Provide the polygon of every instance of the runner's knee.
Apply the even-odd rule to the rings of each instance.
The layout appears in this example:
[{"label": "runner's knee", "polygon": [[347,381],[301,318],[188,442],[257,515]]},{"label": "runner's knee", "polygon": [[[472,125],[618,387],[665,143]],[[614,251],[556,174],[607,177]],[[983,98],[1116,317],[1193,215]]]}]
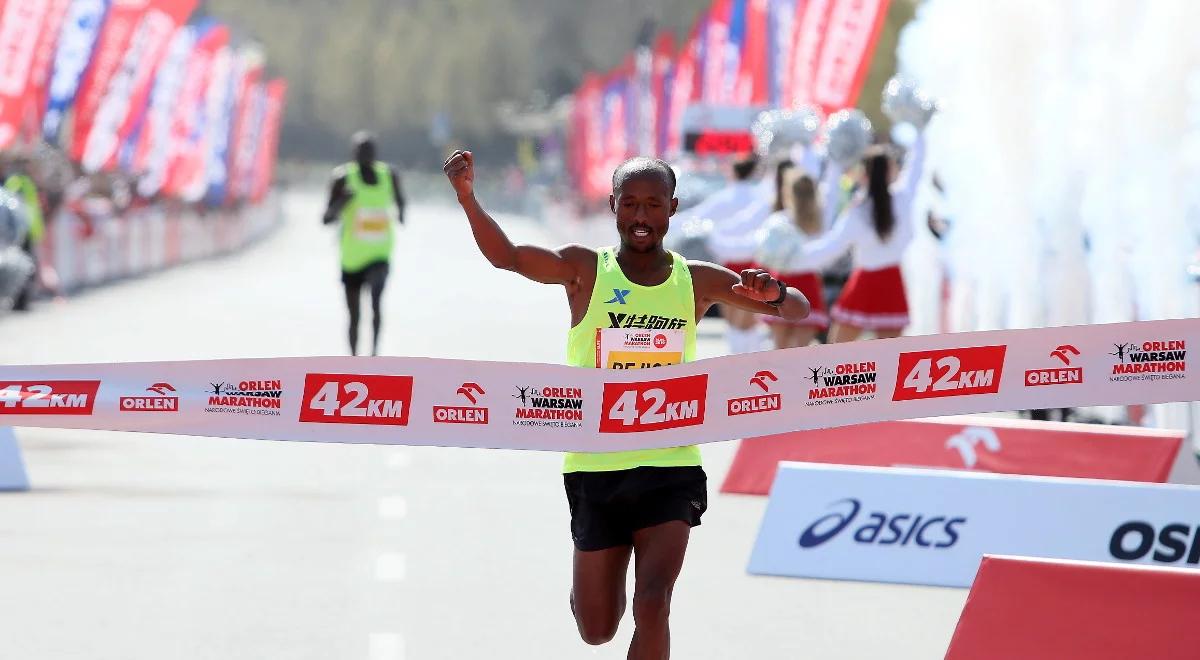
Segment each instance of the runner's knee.
[{"label": "runner's knee", "polygon": [[634,595],[633,612],[635,622],[640,624],[665,620],[669,616],[671,595],[671,589],[668,585],[654,584],[638,587]]}]

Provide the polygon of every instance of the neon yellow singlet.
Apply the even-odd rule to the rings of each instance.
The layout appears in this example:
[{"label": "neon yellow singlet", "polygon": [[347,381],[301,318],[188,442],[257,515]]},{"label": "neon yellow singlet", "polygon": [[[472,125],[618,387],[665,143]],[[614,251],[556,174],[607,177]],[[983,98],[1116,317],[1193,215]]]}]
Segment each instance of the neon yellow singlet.
[{"label": "neon yellow singlet", "polygon": [[374,262],[389,261],[392,249],[398,213],[395,202],[390,166],[379,161],[374,164],[376,183],[370,186],[363,181],[358,163],[345,164],[345,187],[351,198],[341,212],[341,252],[342,270],[349,272],[357,272]]},{"label": "neon yellow singlet", "polygon": [[[695,355],[695,302],[691,276],[685,259],[674,252],[672,273],[664,283],[651,287],[638,285],[628,280],[617,263],[615,248],[609,247],[598,251],[596,280],[585,317],[568,332],[567,360],[569,365],[594,368],[640,368],[692,361]],[[622,470],[643,466],[664,467],[701,465],[700,449],[695,446],[602,453],[566,453],[563,472],[592,472]]]},{"label": "neon yellow singlet", "polygon": [[32,243],[37,244],[42,240],[44,233],[44,223],[40,200],[36,185],[30,176],[22,174],[13,174],[5,183],[5,187],[11,192],[19,196],[24,203],[26,212],[30,222],[29,237]]}]

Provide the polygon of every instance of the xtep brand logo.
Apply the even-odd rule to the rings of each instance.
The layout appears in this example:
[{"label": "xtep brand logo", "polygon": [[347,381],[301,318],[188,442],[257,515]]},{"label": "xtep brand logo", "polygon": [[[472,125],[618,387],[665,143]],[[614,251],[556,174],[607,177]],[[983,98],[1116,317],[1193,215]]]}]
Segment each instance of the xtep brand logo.
[{"label": "xtep brand logo", "polygon": [[1037,386],[1067,384],[1079,384],[1083,382],[1083,367],[1070,367],[1072,358],[1080,355],[1080,351],[1072,345],[1064,344],[1056,347],[1049,355],[1062,362],[1065,368],[1036,369],[1026,370],[1025,375],[1025,383],[1026,387]]},{"label": "xtep brand logo", "polygon": [[782,403],[780,393],[770,393],[771,383],[778,382],[778,377],[771,371],[763,370],[755,373],[749,380],[749,385],[760,388],[765,394],[731,399],[727,400],[727,413],[729,416],[747,414],[776,411],[781,409]]},{"label": "xtep brand logo", "polygon": [[655,315],[618,313],[614,312],[608,313],[611,328],[658,330],[677,330],[686,327],[687,321],[681,318],[672,318]]},{"label": "xtep brand logo", "polygon": [[[434,406],[432,410],[434,423],[442,423],[488,424],[489,416],[489,409],[484,407],[473,406]],[[465,382],[457,389],[456,394],[465,398],[473,404],[478,404],[478,398],[486,393],[481,386],[473,382]]]},{"label": "xtep brand logo", "polygon": [[625,290],[613,288],[614,297],[606,302],[606,304],[615,304],[613,303],[624,305],[626,304],[626,298],[631,292],[631,290]]},{"label": "xtep brand logo", "polygon": [[[856,543],[865,544],[909,546],[910,542],[916,547],[929,548],[947,548],[953,546],[960,537],[956,526],[967,523],[966,517],[952,517],[940,514],[931,516],[909,513],[890,513],[875,511],[867,514],[867,520],[855,529],[851,539]],[[814,548],[832,540],[853,524],[863,506],[857,498],[846,498],[830,503],[830,507],[849,507],[844,511],[837,511],[822,516],[809,525],[798,538],[799,547],[805,549]]]},{"label": "xtep brand logo", "polygon": [[158,382],[145,389],[158,396],[122,396],[119,400],[119,407],[121,411],[177,412],[179,408],[179,398],[174,396],[176,389],[168,383]]}]

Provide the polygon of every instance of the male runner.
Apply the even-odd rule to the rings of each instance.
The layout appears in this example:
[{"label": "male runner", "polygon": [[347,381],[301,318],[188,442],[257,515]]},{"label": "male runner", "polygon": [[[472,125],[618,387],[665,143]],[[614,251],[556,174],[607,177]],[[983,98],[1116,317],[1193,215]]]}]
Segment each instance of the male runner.
[{"label": "male runner", "polygon": [[[665,161],[634,157],[615,170],[609,208],[615,213],[620,246],[598,250],[571,244],[553,250],[529,245],[514,245],[473,196],[474,169],[472,152],[456,151],[443,166],[466,214],[479,249],[493,266],[520,274],[536,282],[564,285],[573,323],[568,335],[568,363],[586,368],[612,364],[607,350],[627,327],[651,325],[667,338],[657,363],[674,363],[694,359],[696,322],[714,302],[795,320],[805,317],[810,309],[805,297],[761,270],[747,269],[739,275],[713,263],[689,261],[664,249],[661,243],[677,206],[674,174]],[[630,557],[634,557],[635,583],[633,610],[635,629],[628,657],[632,659],[669,658],[668,614],[673,586],[680,572],[691,527],[697,525],[707,505],[706,480],[697,446],[605,453],[570,453],[565,458],[564,477],[575,547],[571,604],[581,637],[589,644],[604,644],[613,638],[626,605],[625,585]]]},{"label": "male runner", "polygon": [[378,354],[381,319],[380,301],[389,270],[389,262],[394,240],[393,218],[403,225],[405,202],[396,170],[386,163],[377,161],[375,141],[369,133],[359,132],[353,136],[353,161],[335,169],[328,203],[323,218],[324,225],[341,220],[340,243],[342,278],[349,315],[349,339],[351,354],[357,355],[361,289],[364,284],[369,284],[372,304],[373,356]]}]

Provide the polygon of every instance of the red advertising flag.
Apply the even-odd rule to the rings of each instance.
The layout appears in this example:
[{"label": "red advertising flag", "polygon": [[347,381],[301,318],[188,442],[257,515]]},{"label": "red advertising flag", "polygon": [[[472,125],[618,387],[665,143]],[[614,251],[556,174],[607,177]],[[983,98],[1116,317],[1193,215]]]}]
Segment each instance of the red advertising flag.
[{"label": "red advertising flag", "polygon": [[63,20],[72,0],[49,0],[47,12],[38,40],[30,72],[30,76],[23,115],[24,128],[33,136],[40,137],[42,119],[47,103],[46,95],[49,78],[60,38]]},{"label": "red advertising flag", "polygon": [[854,105],[870,65],[875,43],[881,30],[889,4],[889,0],[835,0],[826,29],[824,44],[811,81],[811,100],[827,114]]},{"label": "red advertising flag", "polygon": [[257,165],[255,173],[255,186],[252,197],[253,201],[259,202],[266,196],[272,182],[277,159],[278,143],[281,126],[287,86],[283,79],[275,79],[267,83],[261,140],[257,155]]},{"label": "red advertising flag", "polygon": [[767,104],[768,98],[767,58],[768,0],[748,0],[746,11],[746,30],[734,100],[737,104],[745,106],[755,106]]},{"label": "red advertising flag", "polygon": [[229,32],[226,27],[217,25],[210,28],[198,38],[187,67],[171,124],[169,147],[170,152],[166,178],[163,190],[170,195],[179,195],[187,184],[195,179],[204,164],[199,122],[210,73],[216,55],[229,41]]},{"label": "red advertising flag", "polygon": [[724,103],[723,90],[725,55],[726,46],[728,42],[730,13],[732,8],[732,0],[715,0],[706,21],[704,71],[701,98],[708,103]]},{"label": "red advertising flag", "polygon": [[106,95],[110,82],[121,64],[134,32],[142,17],[150,6],[151,0],[113,0],[106,19],[94,49],[91,60],[79,86],[74,107],[74,116],[69,153],[71,158],[77,162],[82,161],[87,139],[100,106]]},{"label": "red advertising flag", "polygon": [[233,134],[229,158],[230,183],[227,187],[227,200],[242,199],[248,196],[245,183],[249,178],[253,166],[254,150],[257,146],[256,131],[256,119],[259,113],[262,90],[261,79],[263,71],[263,59],[258,51],[242,51],[239,57],[239,83],[237,89],[237,96]]},{"label": "red advertising flag", "polygon": [[788,108],[810,103],[812,82],[823,50],[829,19],[835,0],[808,0],[803,3],[798,3],[788,68],[788,73],[785,77],[784,103]]},{"label": "red advertising flag", "polygon": [[20,127],[34,60],[41,34],[51,5],[43,0],[8,0],[0,14],[0,149],[11,146],[16,140]]},{"label": "red advertising flag", "polygon": [[662,137],[667,121],[668,107],[668,97],[666,87],[666,77],[671,67],[671,61],[672,55],[675,50],[675,41],[673,35],[669,32],[662,32],[656,40],[653,49],[653,58],[651,82],[651,92],[653,99],[652,125],[651,130],[653,155],[660,156],[663,152],[664,146]]},{"label": "red advertising flag", "polygon": [[111,77],[87,133],[75,133],[75,145],[83,145],[82,165],[86,171],[114,168],[119,146],[128,136],[146,105],[154,76],[176,30],[186,19],[196,5],[196,0],[152,0],[134,28],[118,69]]},{"label": "red advertising flag", "polygon": [[666,132],[667,154],[672,157],[680,153],[683,139],[682,132],[683,115],[690,101],[696,96],[696,64],[703,22],[702,18],[694,26],[680,53],[676,66],[670,98],[670,106],[668,114]]}]

